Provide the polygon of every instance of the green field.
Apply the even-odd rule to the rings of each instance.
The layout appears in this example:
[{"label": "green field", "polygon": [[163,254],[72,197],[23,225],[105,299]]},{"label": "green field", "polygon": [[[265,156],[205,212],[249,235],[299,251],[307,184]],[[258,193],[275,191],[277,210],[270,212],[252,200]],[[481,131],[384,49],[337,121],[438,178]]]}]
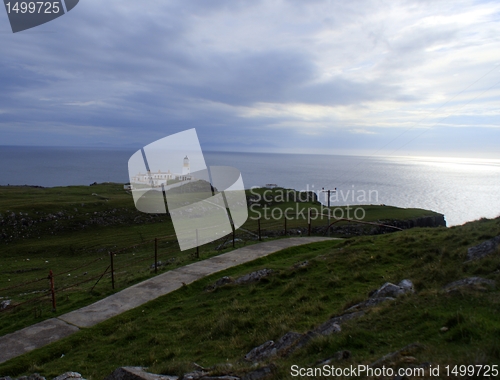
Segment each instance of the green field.
[{"label": "green field", "polygon": [[[118,366],[127,365],[149,366],[152,372],[174,374],[190,369],[192,361],[207,367],[231,362],[235,371],[247,371],[250,365],[240,360],[250,349],[291,330],[304,333],[366,297],[370,291],[388,281],[397,282],[407,277],[416,284],[417,293],[374,308],[365,317],[344,325],[342,334],[316,339],[290,358],[274,360],[279,378],[286,378],[291,364],[307,365],[343,349],[352,351],[352,358],[342,364],[369,363],[414,341],[426,346],[418,355],[418,361],[447,364],[479,362],[498,363],[500,359],[500,330],[496,317],[499,311],[497,290],[465,291],[450,296],[439,291],[448,282],[470,276],[478,276],[499,280],[500,261],[498,255],[469,264],[462,264],[468,247],[500,234],[500,220],[481,221],[451,228],[417,228],[392,234],[352,237],[340,242],[327,242],[287,250],[199,281],[180,290],[69,338],[0,365],[0,375],[18,376],[38,371],[48,378],[69,370],[81,372],[87,379],[102,379]],[[62,274],[55,279],[61,288],[86,280],[84,272],[102,274],[108,265],[109,251],[116,252],[116,290],[111,289],[109,271],[91,292],[95,280],[59,292],[57,312],[52,312],[49,297],[0,313],[0,335],[91,303],[115,291],[154,275],[150,266],[154,261],[154,237],[173,235],[173,227],[167,215],[145,215],[134,210],[132,198],[119,184],[104,184],[95,186],[45,189],[18,187],[0,187],[2,233],[1,289],[18,283],[39,279],[42,284],[49,269]],[[218,254],[232,247],[216,250],[221,241],[202,246],[199,259],[192,250],[180,253],[173,237],[159,241],[159,260],[168,261],[161,271]],[[425,210],[407,210],[384,206],[364,206],[367,221],[385,221],[411,219],[436,214]],[[262,268],[271,268],[277,273],[255,284],[242,286],[229,285],[208,293],[205,287],[224,275],[235,277]],[[237,235],[237,246],[256,243],[257,220],[250,218]],[[320,207],[313,199],[297,204],[278,200],[269,202],[269,209],[295,207],[299,209]],[[284,220],[260,220],[263,234],[275,230],[275,238],[283,237]],[[287,228],[307,228],[307,220],[287,220]],[[307,260],[311,264],[304,268],[294,268],[294,264]],[[76,268],[94,261],[90,266],[66,274],[67,269]],[[325,226],[325,219],[312,222],[315,227]],[[14,301],[20,302],[32,296],[25,295]],[[444,325],[449,327],[448,333],[439,332]],[[261,210],[262,205],[253,208],[251,213]]]}]

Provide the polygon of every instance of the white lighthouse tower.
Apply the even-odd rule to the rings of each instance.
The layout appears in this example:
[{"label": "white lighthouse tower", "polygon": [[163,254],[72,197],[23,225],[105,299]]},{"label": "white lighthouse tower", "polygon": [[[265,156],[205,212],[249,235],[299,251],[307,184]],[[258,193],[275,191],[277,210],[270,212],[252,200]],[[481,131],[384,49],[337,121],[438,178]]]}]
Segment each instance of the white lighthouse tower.
[{"label": "white lighthouse tower", "polygon": [[189,158],[186,156],[183,161],[182,175],[186,175],[190,174],[190,169]]}]

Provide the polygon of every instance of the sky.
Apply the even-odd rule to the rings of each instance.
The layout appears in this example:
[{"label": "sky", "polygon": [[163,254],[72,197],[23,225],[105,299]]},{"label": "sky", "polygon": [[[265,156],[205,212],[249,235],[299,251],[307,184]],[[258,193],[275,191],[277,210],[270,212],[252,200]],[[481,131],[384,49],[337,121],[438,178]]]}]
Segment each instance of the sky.
[{"label": "sky", "polygon": [[402,156],[411,155],[500,158],[500,2],[493,1],[453,0],[367,0],[345,1],[315,0],[81,0],[71,12],[44,25],[13,34],[6,13],[0,8],[0,145],[140,147],[174,133],[196,127],[202,149],[215,151],[384,155]]}]

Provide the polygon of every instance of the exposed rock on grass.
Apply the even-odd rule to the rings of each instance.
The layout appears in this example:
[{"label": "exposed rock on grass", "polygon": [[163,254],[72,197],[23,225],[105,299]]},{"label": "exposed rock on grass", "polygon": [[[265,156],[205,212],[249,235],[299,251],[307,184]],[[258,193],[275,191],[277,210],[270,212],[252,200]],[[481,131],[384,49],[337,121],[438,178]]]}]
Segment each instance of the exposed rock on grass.
[{"label": "exposed rock on grass", "polygon": [[486,285],[491,287],[495,287],[495,281],[493,280],[486,279],[479,277],[470,277],[461,280],[455,281],[444,286],[443,289],[447,293],[459,290],[461,288],[468,287],[477,290],[486,290],[486,288],[482,285]]},{"label": "exposed rock on grass", "polygon": [[500,235],[492,239],[486,241],[476,246],[468,248],[467,257],[467,261],[482,259],[483,257],[487,256],[496,251],[500,243]]},{"label": "exposed rock on grass", "polygon": [[372,299],[389,297],[394,298],[409,292],[414,292],[413,284],[409,279],[403,280],[397,285],[387,282],[380,288],[370,295],[371,300]]},{"label": "exposed rock on grass", "polygon": [[239,285],[241,285],[260,281],[261,279],[270,275],[274,273],[274,271],[270,269],[262,269],[257,271],[249,273],[234,280],[231,277],[225,276],[217,280],[214,284],[207,286],[205,290],[210,291],[214,290],[219,287],[232,283]]},{"label": "exposed rock on grass", "polygon": [[262,269],[248,274],[238,278],[234,282],[239,285],[241,284],[245,284],[259,281],[259,280],[272,274],[274,271],[270,269]]},{"label": "exposed rock on grass", "polygon": [[[147,372],[141,367],[122,367],[116,369],[113,373],[108,376],[105,380],[178,380],[178,376],[172,376],[160,375],[152,374]],[[64,378],[59,380],[65,380]],[[69,380],[70,378],[66,378]]]},{"label": "exposed rock on grass", "polygon": [[371,368],[379,368],[383,366],[397,366],[398,364],[405,363],[413,362],[416,360],[413,355],[424,348],[423,346],[417,343],[412,343],[397,351],[386,355],[381,358],[368,366]]}]

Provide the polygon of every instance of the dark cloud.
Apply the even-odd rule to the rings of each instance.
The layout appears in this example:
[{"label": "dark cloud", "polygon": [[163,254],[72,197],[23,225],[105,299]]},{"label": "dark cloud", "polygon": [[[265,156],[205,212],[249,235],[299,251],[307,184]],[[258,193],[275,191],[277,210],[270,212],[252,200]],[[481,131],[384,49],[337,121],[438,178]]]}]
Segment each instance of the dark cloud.
[{"label": "dark cloud", "polygon": [[[405,126],[421,108],[434,109],[440,104],[420,103],[429,97],[429,84],[444,72],[428,70],[442,55],[429,53],[429,49],[442,45],[452,50],[444,59],[452,58],[454,49],[463,56],[464,49],[481,47],[485,38],[498,28],[498,20],[490,24],[487,33],[478,22],[462,27],[456,23],[434,24],[428,18],[450,16],[483,6],[466,0],[449,5],[435,2],[399,1],[387,3],[380,1],[349,2],[282,0],[215,0],[167,1],[85,0],[65,16],[25,33],[11,34],[6,17],[0,18],[0,31],[4,32],[0,60],[0,139],[5,143],[76,144],[106,143],[111,144],[144,144],[168,134],[196,127],[204,144],[225,149],[232,144],[250,149],[279,149],[331,141],[332,134],[344,136],[342,141],[352,145],[356,139],[376,142],[388,135],[388,128],[361,137],[348,132],[354,128],[371,132],[374,125],[395,127],[397,116]],[[456,68],[471,83],[482,74],[472,73],[470,62]],[[458,114],[451,121],[457,124],[472,122]],[[487,67],[492,58],[483,58],[475,67]],[[494,114],[487,120],[490,126],[499,120]],[[276,111],[261,112],[267,106]],[[324,107],[318,115],[315,107]],[[422,80],[412,77],[417,72]]]}]

